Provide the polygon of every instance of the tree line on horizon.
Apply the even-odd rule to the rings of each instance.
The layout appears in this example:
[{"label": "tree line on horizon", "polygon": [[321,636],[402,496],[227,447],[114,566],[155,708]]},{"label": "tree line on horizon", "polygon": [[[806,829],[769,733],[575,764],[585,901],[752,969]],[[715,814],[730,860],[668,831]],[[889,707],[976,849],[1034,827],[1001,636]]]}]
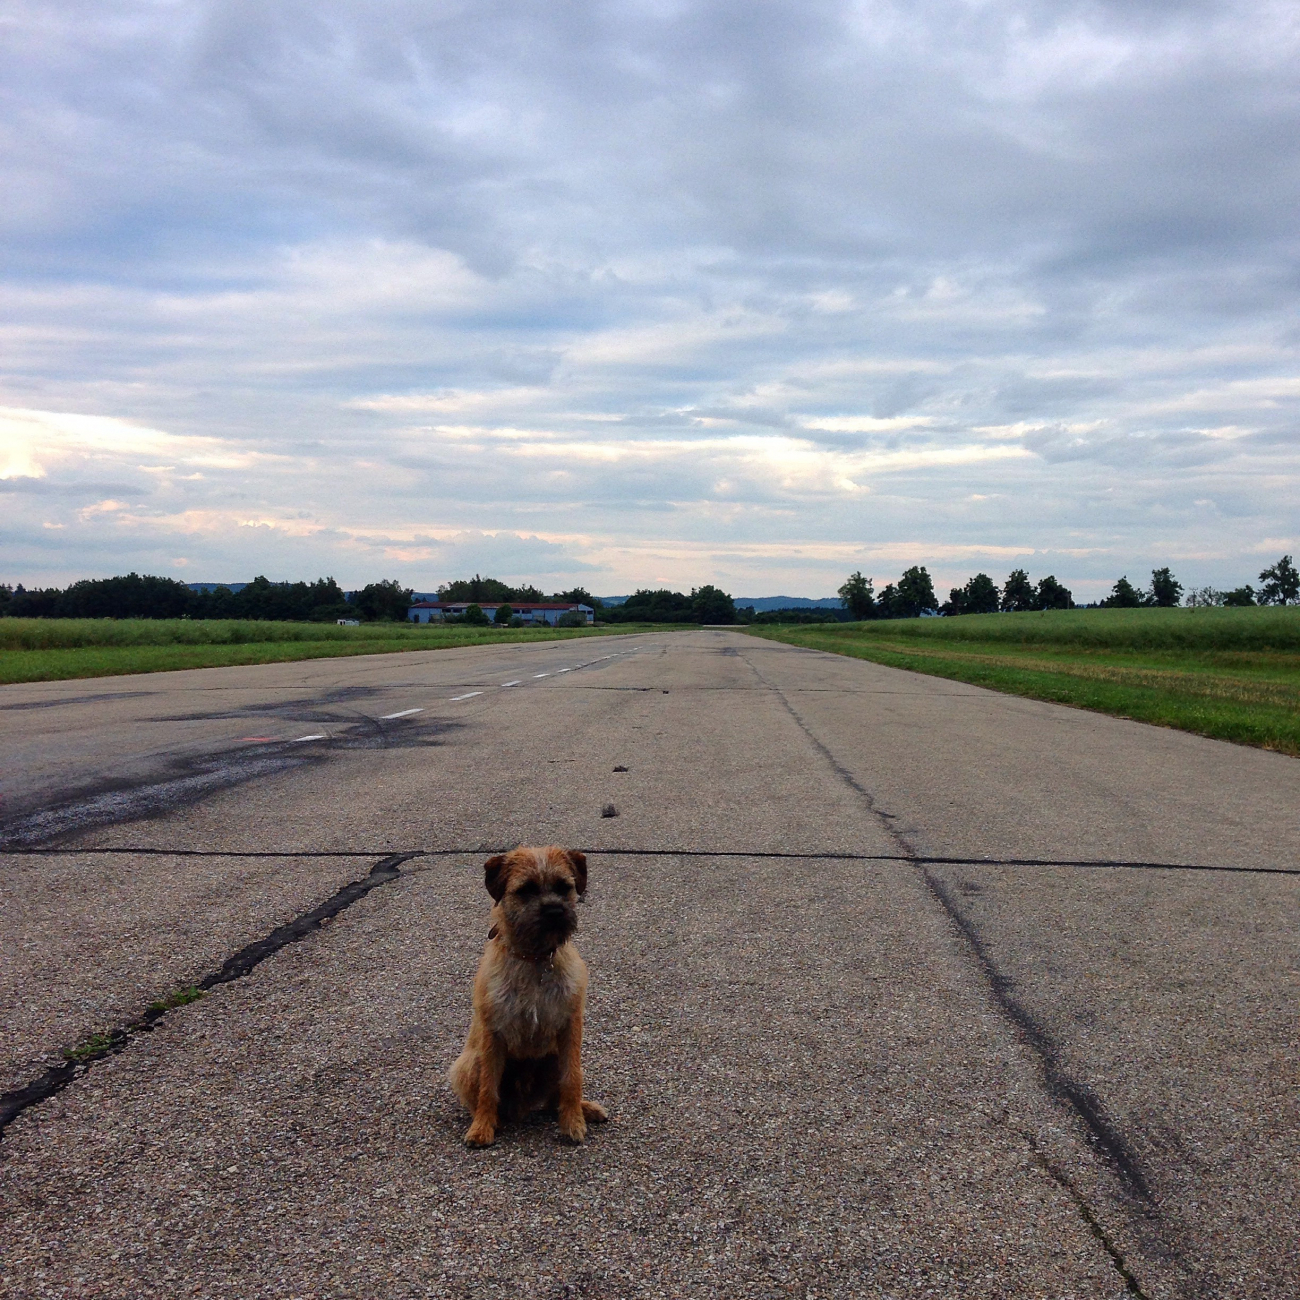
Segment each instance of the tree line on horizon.
[{"label": "tree line on horizon", "polygon": [[961,587],[951,588],[947,602],[940,603],[935,593],[932,579],[925,566],[912,566],[904,571],[897,583],[887,583],[878,594],[874,590],[874,582],[859,571],[852,574],[836,593],[855,620],[913,618],[928,614],[954,615],[1075,608],[1072,593],[1051,574],[1034,584],[1024,569],[1014,569],[1000,589],[986,573],[977,574]]},{"label": "tree line on horizon", "polygon": [[[111,578],[82,580],[62,589],[0,585],[0,617],[55,618],[235,619],[257,621],[333,622],[339,619],[406,622],[414,591],[391,579],[374,583],[346,594],[331,576],[309,582],[274,582],[260,575],[237,592],[224,585],[197,591],[178,579],[132,573]],[[448,581],[437,588],[438,599],[502,606],[552,601],[590,605],[605,622],[735,622],[733,598],[711,585],[695,588],[688,594],[667,590],[638,589],[624,604],[607,607],[582,586],[548,595],[531,583],[515,586],[477,574],[470,578]]]},{"label": "tree line on horizon", "polygon": [[[440,599],[494,604],[557,601],[590,605],[602,623],[706,624],[834,621],[1003,612],[1075,608],[1072,593],[1051,574],[1034,584],[1024,569],[1014,569],[1000,588],[987,573],[977,574],[939,603],[927,568],[914,565],[876,593],[873,580],[855,571],[837,591],[844,609],[803,609],[757,612],[751,607],[737,608],[731,595],[708,583],[687,593],[665,589],[638,589],[621,604],[607,606],[581,586],[547,596],[533,584],[514,586],[480,575],[443,584],[436,590]],[[0,583],[0,617],[69,618],[171,618],[330,622],[342,619],[406,622],[414,591],[389,578],[346,594],[331,576],[308,582],[274,582],[260,575],[237,592],[225,586],[199,591],[176,579],[131,573],[123,576],[78,581],[65,588],[27,589]],[[1289,554],[1259,573],[1259,588],[1247,584],[1226,593],[1206,586],[1186,592],[1167,566],[1152,571],[1150,585],[1142,592],[1123,575],[1099,606],[1113,608],[1280,605],[1300,604],[1300,574]]]},{"label": "tree line on horizon", "polygon": [[581,586],[548,595],[532,584],[513,586],[491,577],[485,577],[475,574],[473,578],[450,581],[439,586],[436,590],[438,601],[464,601],[480,604],[496,604],[507,602],[512,604],[557,602],[585,604],[597,610],[602,608],[602,602]]},{"label": "tree line on horizon", "polygon": [[[638,589],[622,603],[606,605],[581,586],[557,593],[548,599],[588,605],[594,610],[599,621],[607,623],[733,623],[737,615],[732,596],[708,584],[692,589],[689,594],[668,589]],[[542,602],[549,598],[533,585],[513,586],[492,578],[484,578],[476,574],[473,579],[463,579],[441,585],[436,591],[440,600],[465,600],[481,603],[512,602]]]},{"label": "tree line on horizon", "polygon": [[209,591],[196,591],[180,580],[132,573],[123,576],[78,581],[65,588],[26,589],[21,585],[0,585],[0,616],[38,618],[234,619],[256,621],[334,622],[341,618],[362,621],[406,621],[413,592],[393,580],[380,581],[346,594],[331,576],[311,582],[274,582],[260,575],[236,592],[221,584]]},{"label": "tree line on horizon", "polygon": [[[977,574],[961,587],[951,588],[947,602],[938,603],[931,578],[924,565],[906,569],[897,584],[889,583],[876,595],[873,580],[855,571],[837,591],[842,603],[855,620],[882,618],[917,617],[927,613],[949,616],[1077,608],[1070,591],[1051,574],[1034,584],[1024,569],[1013,570],[1000,589],[986,573]],[[1247,584],[1226,593],[1206,586],[1186,593],[1188,607],[1278,605],[1300,604],[1300,575],[1289,553],[1259,574],[1260,589]],[[1184,588],[1167,565],[1153,570],[1146,591],[1137,589],[1124,574],[1116,581],[1110,594],[1094,606],[1103,608],[1176,607],[1184,601]]]}]

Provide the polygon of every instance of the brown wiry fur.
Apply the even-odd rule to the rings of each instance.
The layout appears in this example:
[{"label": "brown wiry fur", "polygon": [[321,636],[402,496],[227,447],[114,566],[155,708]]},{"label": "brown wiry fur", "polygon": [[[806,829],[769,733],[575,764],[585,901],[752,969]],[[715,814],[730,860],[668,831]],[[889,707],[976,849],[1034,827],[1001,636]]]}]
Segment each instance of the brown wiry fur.
[{"label": "brown wiry fur", "polygon": [[557,1109],[561,1135],[574,1143],[585,1140],[587,1123],[606,1119],[604,1107],[582,1098],[581,1044],[588,970],[570,939],[577,926],[576,898],[586,890],[587,866],[583,853],[551,847],[519,847],[485,862],[485,884],[494,901],[489,936],[474,983],[472,1020],[465,1048],[449,1072],[450,1084],[474,1119],[464,1139],[471,1146],[491,1145],[501,1120],[537,1110]]}]

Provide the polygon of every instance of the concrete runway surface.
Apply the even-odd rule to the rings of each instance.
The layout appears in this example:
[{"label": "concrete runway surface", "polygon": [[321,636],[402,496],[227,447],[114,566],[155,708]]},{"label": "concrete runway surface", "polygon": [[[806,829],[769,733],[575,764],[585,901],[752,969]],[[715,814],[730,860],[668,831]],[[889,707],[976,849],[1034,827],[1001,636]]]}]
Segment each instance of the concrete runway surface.
[{"label": "concrete runway surface", "polygon": [[[4,797],[0,866],[0,1088],[11,1103],[0,1149],[0,1295],[18,1297],[886,1297],[1285,1297],[1300,1295],[1300,766],[1296,760],[721,631],[701,630],[0,688]],[[472,1152],[443,1074],[462,1043],[488,905],[480,875],[486,850],[553,841],[589,852],[592,882],[577,941],[593,972],[585,1053],[587,1091],[613,1114],[581,1147],[560,1146],[550,1119],[506,1128],[493,1149]],[[123,1026],[110,1055],[68,1068],[61,1051]],[[149,1003],[203,980],[207,995],[142,1025]],[[57,1074],[46,1098],[23,1108],[21,1089]]]}]

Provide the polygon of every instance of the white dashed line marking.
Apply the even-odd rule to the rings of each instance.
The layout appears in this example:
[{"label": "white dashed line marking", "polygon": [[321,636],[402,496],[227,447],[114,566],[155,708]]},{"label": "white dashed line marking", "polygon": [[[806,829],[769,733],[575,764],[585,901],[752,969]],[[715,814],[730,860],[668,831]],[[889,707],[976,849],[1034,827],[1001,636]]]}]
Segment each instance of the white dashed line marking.
[{"label": "white dashed line marking", "polygon": [[534,679],[543,678],[548,676],[551,674],[543,672],[545,673],[534,674]]},{"label": "white dashed line marking", "polygon": [[517,686],[522,683],[518,680],[514,680],[503,684],[503,688]]},{"label": "white dashed line marking", "polygon": [[326,738],[325,733],[317,733],[296,738],[290,743],[299,743],[324,739]]},{"label": "white dashed line marking", "polygon": [[571,670],[568,668],[564,668],[557,670],[557,673],[565,673]]},{"label": "white dashed line marking", "polygon": [[421,707],[417,707],[381,716],[381,720],[390,720],[412,715],[423,711]]},{"label": "white dashed line marking", "polygon": [[474,691],[455,697],[450,697],[450,702],[458,702],[482,694],[482,691]]}]

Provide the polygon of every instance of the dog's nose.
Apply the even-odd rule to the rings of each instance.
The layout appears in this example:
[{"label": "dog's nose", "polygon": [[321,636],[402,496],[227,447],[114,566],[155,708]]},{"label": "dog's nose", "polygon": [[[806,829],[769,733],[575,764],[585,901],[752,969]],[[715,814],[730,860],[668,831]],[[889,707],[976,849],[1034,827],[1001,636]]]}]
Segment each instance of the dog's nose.
[{"label": "dog's nose", "polygon": [[559,901],[547,901],[542,906],[542,914],[548,918],[561,918],[565,913],[566,909],[564,903]]}]

